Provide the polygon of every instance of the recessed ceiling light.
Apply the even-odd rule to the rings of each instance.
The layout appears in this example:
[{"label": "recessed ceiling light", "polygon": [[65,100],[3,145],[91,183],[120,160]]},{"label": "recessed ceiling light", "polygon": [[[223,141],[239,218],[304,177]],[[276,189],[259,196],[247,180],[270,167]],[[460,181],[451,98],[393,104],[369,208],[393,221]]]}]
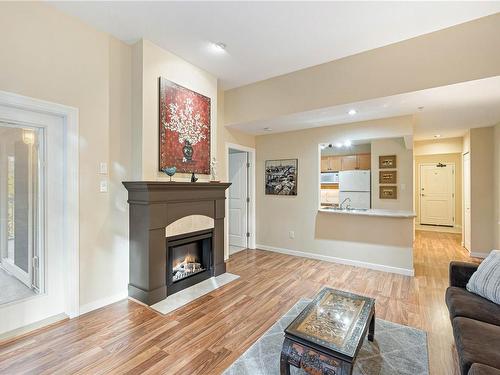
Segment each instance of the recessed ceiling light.
[{"label": "recessed ceiling light", "polygon": [[335,142],[335,147],[340,148],[343,146],[342,143],[338,142],[336,144]]},{"label": "recessed ceiling light", "polygon": [[350,143],[352,142],[348,140],[344,142],[344,144],[346,147],[350,147],[352,143]]},{"label": "recessed ceiling light", "polygon": [[354,109],[352,109],[348,111],[348,114],[352,116],[356,114],[358,112]]},{"label": "recessed ceiling light", "polygon": [[439,138],[442,136],[440,134],[436,134],[435,136],[434,134],[434,138]]},{"label": "recessed ceiling light", "polygon": [[324,144],[320,144],[321,151],[322,150],[323,150],[328,146]]},{"label": "recessed ceiling light", "polygon": [[263,128],[264,131],[269,132],[273,130],[273,129],[269,127],[264,127],[266,128]]},{"label": "recessed ceiling light", "polygon": [[417,109],[421,111],[424,109],[424,106],[419,106]]},{"label": "recessed ceiling light", "polygon": [[222,53],[226,51],[226,47],[227,47],[225,43],[221,42],[216,42],[218,43],[212,42],[211,45],[212,50],[217,53]]}]

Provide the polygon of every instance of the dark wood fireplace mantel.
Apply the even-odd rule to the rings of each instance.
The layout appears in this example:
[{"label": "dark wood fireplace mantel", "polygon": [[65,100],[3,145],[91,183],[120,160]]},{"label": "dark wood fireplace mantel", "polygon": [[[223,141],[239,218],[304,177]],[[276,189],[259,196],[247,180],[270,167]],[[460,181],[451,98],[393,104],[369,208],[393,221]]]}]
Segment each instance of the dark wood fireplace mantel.
[{"label": "dark wood fireplace mantel", "polygon": [[231,183],[185,182],[133,181],[122,183],[128,191],[130,252],[129,296],[149,305],[153,304],[167,297],[166,269],[167,263],[165,229],[168,225],[183,217],[191,215],[204,215],[214,219],[213,242],[213,277],[225,273],[226,267],[224,260],[224,228],[225,206],[225,191]]}]

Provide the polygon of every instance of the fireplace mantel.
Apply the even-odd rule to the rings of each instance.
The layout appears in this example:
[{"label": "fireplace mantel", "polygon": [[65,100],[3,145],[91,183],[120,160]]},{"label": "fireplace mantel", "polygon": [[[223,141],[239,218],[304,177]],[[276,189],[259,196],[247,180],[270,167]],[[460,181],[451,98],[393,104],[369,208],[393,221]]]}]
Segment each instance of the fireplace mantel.
[{"label": "fireplace mantel", "polygon": [[204,215],[214,219],[213,240],[213,263],[212,276],[217,276],[225,272],[226,268],[224,260],[224,228],[225,206],[225,191],[231,183],[196,182],[197,183],[183,182],[131,181],[122,183],[128,191],[129,214],[130,262],[129,269],[130,273],[128,290],[129,296],[146,304],[151,305],[167,297],[166,273],[167,261],[165,233],[166,226],[185,216],[194,215]]}]

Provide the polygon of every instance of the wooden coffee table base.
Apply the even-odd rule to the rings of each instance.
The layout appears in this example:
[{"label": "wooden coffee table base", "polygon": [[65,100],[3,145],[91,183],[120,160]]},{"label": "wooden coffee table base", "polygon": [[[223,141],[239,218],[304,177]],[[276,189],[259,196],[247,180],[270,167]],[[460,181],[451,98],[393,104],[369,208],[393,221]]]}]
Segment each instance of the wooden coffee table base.
[{"label": "wooden coffee table base", "polygon": [[[353,369],[354,357],[352,362],[317,350],[311,347],[293,340],[292,338],[285,336],[280,359],[280,371],[281,375],[290,375],[290,365],[304,370],[307,374],[314,375],[351,375]],[[375,319],[375,313],[373,308],[371,315],[368,333],[368,341],[374,341]]]}]

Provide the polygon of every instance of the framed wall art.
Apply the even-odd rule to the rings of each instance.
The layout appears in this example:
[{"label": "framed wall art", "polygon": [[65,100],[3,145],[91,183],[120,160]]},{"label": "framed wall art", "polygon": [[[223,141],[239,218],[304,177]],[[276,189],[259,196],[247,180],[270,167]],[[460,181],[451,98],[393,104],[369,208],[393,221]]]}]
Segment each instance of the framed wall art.
[{"label": "framed wall art", "polygon": [[397,167],[396,162],[396,155],[387,155],[385,156],[379,156],[379,169],[393,169]]},{"label": "framed wall art", "polygon": [[380,186],[379,189],[379,198],[382,199],[397,199],[397,186]]},{"label": "framed wall art", "polygon": [[392,170],[390,171],[379,171],[379,184],[396,184],[397,182],[397,172],[396,170]]},{"label": "framed wall art", "polygon": [[159,171],[173,166],[181,173],[187,173],[210,174],[211,99],[168,80],[160,77],[159,82]]},{"label": "framed wall art", "polygon": [[284,195],[293,196],[297,195],[297,181],[298,159],[285,159],[281,160],[265,160],[265,195]]}]

